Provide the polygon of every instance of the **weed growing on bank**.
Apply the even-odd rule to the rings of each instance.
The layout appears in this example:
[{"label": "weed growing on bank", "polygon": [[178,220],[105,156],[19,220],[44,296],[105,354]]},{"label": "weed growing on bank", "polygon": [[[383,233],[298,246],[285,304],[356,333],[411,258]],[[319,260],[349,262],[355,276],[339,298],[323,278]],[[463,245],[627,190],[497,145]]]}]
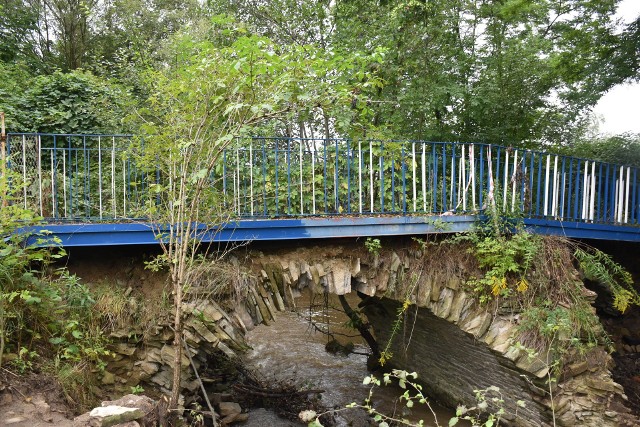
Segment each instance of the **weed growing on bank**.
[{"label": "weed growing on bank", "polygon": [[610,342],[592,306],[583,282],[583,277],[598,282],[612,293],[614,307],[623,313],[631,304],[640,304],[640,297],[634,287],[629,273],[608,255],[588,245],[557,236],[540,236],[527,231],[519,218],[506,218],[498,212],[488,212],[488,216],[474,231],[447,239],[443,244],[463,244],[476,261],[479,274],[467,280],[466,285],[480,303],[492,307],[493,311],[514,314],[519,322],[519,344],[533,353],[548,353],[550,369],[558,373],[562,365],[562,357],[568,351],[584,354],[599,345],[610,347]]},{"label": "weed growing on bank", "polygon": [[[18,373],[40,372],[50,374],[60,383],[69,402],[77,409],[85,408],[95,400],[92,390],[96,372],[105,368],[102,358],[111,354],[107,349],[109,341],[105,332],[107,326],[96,306],[95,296],[76,276],[69,274],[65,268],[53,269],[53,262],[67,255],[62,248],[51,249],[39,246],[44,243],[49,247],[57,243],[44,232],[38,235],[28,235],[21,231],[22,227],[40,224],[41,219],[15,202],[17,189],[22,189],[21,177],[4,168],[5,173],[0,176],[0,264],[0,366]],[[32,244],[26,244],[27,238],[31,238]]]},{"label": "weed growing on bank", "polygon": [[[418,374],[414,372],[410,373],[403,370],[393,369],[392,371],[384,374],[381,379],[374,375],[370,375],[364,378],[363,384],[370,386],[368,395],[362,404],[352,403],[341,409],[318,413],[312,410],[301,411],[299,417],[303,422],[307,422],[309,427],[323,427],[321,419],[325,414],[334,413],[355,408],[365,410],[379,427],[399,426],[416,427],[426,426],[424,420],[413,421],[399,414],[389,415],[376,409],[373,402],[374,394],[376,389],[396,383],[404,391],[397,401],[408,411],[417,406],[424,405],[432,414],[435,427],[441,427],[435,412],[428,399],[423,393],[423,386],[417,382]],[[474,390],[476,401],[476,405],[469,407],[461,405],[457,407],[455,416],[448,420],[447,425],[452,427],[463,421],[473,427],[491,427],[498,426],[502,418],[506,415],[505,402],[499,388],[492,386],[485,389]],[[526,404],[522,401],[517,401],[514,414],[509,414],[516,418],[518,408],[524,408]]]}]

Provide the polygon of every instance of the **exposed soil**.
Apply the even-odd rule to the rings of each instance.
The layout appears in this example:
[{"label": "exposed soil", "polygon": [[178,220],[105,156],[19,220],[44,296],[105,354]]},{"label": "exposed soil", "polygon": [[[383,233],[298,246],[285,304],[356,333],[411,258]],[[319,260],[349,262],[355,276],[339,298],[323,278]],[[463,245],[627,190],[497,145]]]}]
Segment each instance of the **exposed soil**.
[{"label": "exposed soil", "polygon": [[155,300],[162,292],[167,282],[167,272],[154,272],[145,268],[144,262],[151,260],[153,256],[159,253],[158,247],[144,247],[70,248],[68,257],[62,262],[68,269],[70,273],[79,276],[82,282],[90,286],[108,283],[111,287],[114,283],[124,291],[130,288],[136,295],[140,295],[146,300]]},{"label": "exposed soil", "polygon": [[0,368],[0,426],[25,427],[37,427],[52,426],[71,427],[73,414],[66,402],[61,389],[53,379],[42,374],[17,375],[4,368]]}]

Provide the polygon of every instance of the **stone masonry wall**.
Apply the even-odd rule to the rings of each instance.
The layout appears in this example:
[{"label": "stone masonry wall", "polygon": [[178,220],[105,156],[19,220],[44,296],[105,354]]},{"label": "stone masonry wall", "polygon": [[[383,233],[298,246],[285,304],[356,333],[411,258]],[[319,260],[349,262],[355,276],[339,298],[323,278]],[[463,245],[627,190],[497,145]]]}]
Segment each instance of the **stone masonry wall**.
[{"label": "stone masonry wall", "polygon": [[[230,263],[244,271],[243,296],[232,309],[225,310],[213,301],[186,304],[184,312],[185,336],[195,364],[200,369],[213,354],[221,352],[231,359],[244,349],[244,332],[259,323],[269,324],[279,311],[295,309],[295,298],[305,287],[316,293],[328,292],[340,295],[356,291],[365,298],[366,312],[383,347],[400,303],[408,299],[411,304],[405,324],[407,330],[397,336],[392,349],[395,355],[392,361],[400,368],[419,372],[419,380],[448,404],[475,405],[474,389],[498,386],[503,393],[509,414],[516,414],[515,400],[526,400],[526,407],[517,409],[517,417],[511,417],[513,424],[519,426],[550,425],[553,406],[558,426],[601,426],[640,425],[622,404],[626,398],[621,387],[612,380],[609,372],[610,356],[602,349],[594,349],[588,358],[577,356],[569,359],[558,383],[553,386],[554,402],[549,399],[546,383],[548,366],[540,356],[532,358],[517,346],[517,315],[499,313],[478,305],[473,297],[465,291],[464,283],[471,273],[458,264],[443,270],[432,267],[447,264],[445,259],[430,259],[418,245],[401,241],[385,244],[382,252],[375,256],[366,251],[362,242],[347,241],[338,245],[325,244],[315,247],[302,247],[249,253],[244,262],[233,258]],[[113,357],[108,361],[102,384],[124,392],[137,385],[152,386],[166,391],[170,386],[173,363],[171,326],[160,321],[143,335],[114,334]],[[185,375],[183,385],[188,391],[197,389],[187,357],[180,363]]]},{"label": "stone masonry wall", "polygon": [[[425,270],[424,265],[434,266],[447,264],[445,259],[430,259],[417,244],[398,242],[384,245],[383,251],[375,256],[367,252],[362,243],[286,249],[251,255],[254,273],[273,291],[277,289],[282,296],[274,295],[275,304],[284,306],[298,291],[307,287],[317,293],[328,292],[340,295],[354,291],[373,298],[365,302],[367,315],[383,345],[395,316],[397,303],[408,299],[413,306],[407,312],[414,313],[419,306],[417,321],[410,320],[410,334],[404,335],[393,346],[393,352],[403,358],[392,360],[401,368],[418,371],[422,382],[450,403],[472,406],[476,403],[473,393],[474,388],[500,387],[513,425],[524,426],[551,425],[553,411],[559,426],[605,426],[638,425],[638,420],[631,416],[623,404],[626,399],[622,387],[612,380],[609,370],[611,358],[602,348],[593,349],[587,357],[576,355],[569,357],[558,384],[552,384],[553,402],[549,397],[546,381],[550,369],[543,350],[534,358],[518,345],[518,314],[501,314],[480,305],[465,290],[464,282],[475,272],[466,271],[462,264],[441,269]],[[526,401],[526,408],[516,408],[516,400]],[[407,348],[401,341],[411,335],[411,343]],[[591,299],[595,296],[585,289],[584,296]]]}]

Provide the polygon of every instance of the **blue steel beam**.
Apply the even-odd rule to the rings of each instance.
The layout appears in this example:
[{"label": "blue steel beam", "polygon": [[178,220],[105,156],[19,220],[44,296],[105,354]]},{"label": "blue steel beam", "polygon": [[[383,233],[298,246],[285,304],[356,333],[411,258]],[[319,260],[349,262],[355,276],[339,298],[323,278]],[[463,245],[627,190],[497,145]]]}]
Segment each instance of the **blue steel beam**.
[{"label": "blue steel beam", "polygon": [[[474,216],[429,216],[421,217],[406,217],[311,218],[303,219],[273,219],[243,220],[229,223],[217,230],[206,231],[206,227],[199,226],[202,242],[234,242],[258,240],[265,241],[380,236],[413,235],[462,232],[470,230],[476,220]],[[147,223],[88,223],[84,224],[48,224],[24,228],[19,231],[28,234],[37,233],[28,238],[27,244],[35,244],[42,235],[45,239],[42,245],[47,246],[54,236],[59,238],[63,247],[93,246],[136,245],[158,244],[152,226]]]},{"label": "blue steel beam", "polygon": [[[390,236],[457,233],[471,230],[479,217],[473,216],[436,216],[326,218],[242,220],[227,224],[216,231],[207,231],[204,226],[200,226],[202,242],[218,242],[263,241]],[[151,225],[144,223],[95,223],[93,224],[53,224],[24,228],[22,232],[44,234],[45,240],[41,245],[48,246],[52,236],[58,237],[63,247],[134,245],[157,244]],[[640,228],[578,222],[567,222],[539,219],[525,219],[524,223],[529,231],[540,234],[564,236],[569,238],[614,240],[636,242],[640,242]],[[36,243],[39,237],[35,235],[28,238],[27,244]]]}]

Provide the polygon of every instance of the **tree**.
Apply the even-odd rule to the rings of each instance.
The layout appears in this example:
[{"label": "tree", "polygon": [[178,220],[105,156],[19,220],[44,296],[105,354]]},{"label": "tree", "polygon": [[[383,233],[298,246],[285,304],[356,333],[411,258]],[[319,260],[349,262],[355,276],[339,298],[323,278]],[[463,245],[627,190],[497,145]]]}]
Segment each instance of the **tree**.
[{"label": "tree", "polygon": [[393,134],[416,139],[471,140],[532,146],[568,138],[590,108],[610,85],[610,52],[618,47],[613,15],[617,1],[596,2],[585,0],[573,0],[561,2],[507,0],[503,1],[470,0],[377,2],[349,0],[336,3],[333,15],[336,31],[331,43],[347,49],[366,50],[374,46],[384,46],[389,52],[382,74],[386,84],[373,100],[377,124],[391,128]]},{"label": "tree", "polygon": [[[278,46],[266,38],[250,34],[245,27],[221,18],[214,18],[213,25],[202,38],[183,33],[173,38],[167,50],[170,58],[162,69],[148,71],[146,80],[151,94],[146,107],[139,110],[136,116],[142,119],[141,128],[144,138],[134,150],[139,165],[149,173],[150,195],[145,213],[164,252],[155,264],[168,267],[174,300],[173,308],[175,365],[170,406],[174,408],[178,405],[181,377],[179,368],[182,355],[182,303],[184,290],[188,285],[189,272],[202,258],[202,237],[215,235],[220,225],[228,222],[231,216],[217,182],[220,172],[217,168],[227,146],[237,143],[237,138],[251,134],[271,122],[293,115],[303,106],[330,103],[351,105],[351,92],[360,85],[369,84],[369,73],[363,71],[353,87],[337,86],[342,92],[324,92],[332,87],[321,84],[328,71],[321,68],[336,60],[326,58],[327,53],[311,46]],[[350,58],[341,58],[342,69],[353,63]]]},{"label": "tree", "polygon": [[5,62],[12,62],[20,58],[28,49],[30,33],[36,28],[37,20],[37,14],[32,10],[26,7],[22,0],[8,0],[0,3],[0,61]]},{"label": "tree", "polygon": [[131,95],[119,85],[112,82],[95,76],[89,72],[77,70],[69,73],[57,72],[50,75],[42,75],[34,77],[21,67],[16,65],[4,65],[0,63],[0,76],[6,77],[7,86],[0,89],[0,109],[6,112],[8,127],[13,132],[76,133],[122,133],[124,129],[121,120],[128,108],[133,102]]},{"label": "tree", "polygon": [[628,133],[618,135],[599,137],[584,138],[570,144],[563,151],[568,155],[615,164],[629,166],[640,167],[640,134]]}]

